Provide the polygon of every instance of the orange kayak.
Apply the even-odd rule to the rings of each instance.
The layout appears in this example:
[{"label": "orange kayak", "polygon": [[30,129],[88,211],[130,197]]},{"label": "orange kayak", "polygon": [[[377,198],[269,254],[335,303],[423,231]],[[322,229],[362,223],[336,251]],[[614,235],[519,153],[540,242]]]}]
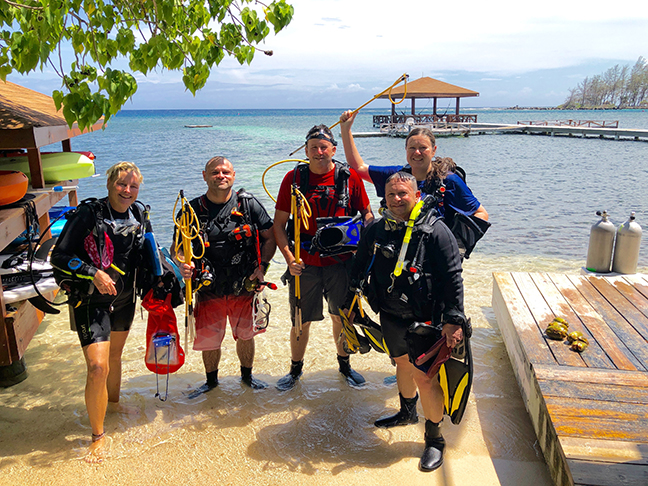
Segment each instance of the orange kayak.
[{"label": "orange kayak", "polygon": [[0,206],[8,205],[16,202],[26,195],[29,183],[27,176],[22,172],[11,170],[0,170]]}]

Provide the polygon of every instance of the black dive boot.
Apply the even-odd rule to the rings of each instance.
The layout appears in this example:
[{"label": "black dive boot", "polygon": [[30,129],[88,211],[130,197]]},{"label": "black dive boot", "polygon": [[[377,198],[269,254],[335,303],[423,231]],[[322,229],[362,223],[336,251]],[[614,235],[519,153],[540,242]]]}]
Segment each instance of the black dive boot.
[{"label": "black dive boot", "polygon": [[303,359],[302,361],[291,361],[291,368],[289,373],[283,377],[279,379],[276,385],[276,388],[281,391],[286,391],[291,389],[295,386],[299,379],[302,374],[303,363]]},{"label": "black dive boot", "polygon": [[214,388],[218,386],[218,370],[216,370],[211,372],[207,372],[206,375],[207,379],[205,383],[191,392],[187,395],[190,400],[196,398],[202,394],[208,392]]},{"label": "black dive boot", "polygon": [[365,380],[363,376],[359,373],[351,368],[350,361],[348,356],[344,357],[338,355],[337,357],[339,365],[339,372],[345,377],[348,384],[354,386],[360,386],[364,384]]},{"label": "black dive boot", "polygon": [[257,379],[252,376],[252,368],[245,367],[241,366],[241,382],[253,389],[264,389],[268,387],[267,383],[261,380]]},{"label": "black dive boot", "polygon": [[394,415],[380,419],[374,422],[374,426],[382,428],[388,428],[418,423],[417,404],[418,398],[418,394],[412,398],[405,398],[399,393],[401,407],[399,412]]},{"label": "black dive boot", "polygon": [[424,472],[432,471],[440,467],[443,463],[443,453],[445,446],[445,441],[440,431],[440,423],[435,423],[430,420],[426,420],[425,427],[425,448],[421,457],[419,465],[419,469]]}]

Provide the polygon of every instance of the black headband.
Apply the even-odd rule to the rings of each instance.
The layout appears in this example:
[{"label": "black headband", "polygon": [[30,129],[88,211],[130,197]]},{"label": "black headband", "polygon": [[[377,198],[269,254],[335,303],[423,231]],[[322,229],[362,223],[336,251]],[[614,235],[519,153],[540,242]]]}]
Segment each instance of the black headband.
[{"label": "black headband", "polygon": [[331,131],[327,128],[313,127],[309,132],[306,137],[306,142],[312,139],[321,139],[330,142],[333,146],[337,146],[337,142],[335,140]]}]

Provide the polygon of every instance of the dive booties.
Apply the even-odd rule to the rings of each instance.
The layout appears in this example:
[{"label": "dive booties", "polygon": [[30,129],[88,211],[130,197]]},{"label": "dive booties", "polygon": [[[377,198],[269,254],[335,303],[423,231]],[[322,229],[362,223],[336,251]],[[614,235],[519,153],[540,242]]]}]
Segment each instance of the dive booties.
[{"label": "dive booties", "polygon": [[276,388],[281,391],[286,391],[292,389],[296,384],[302,374],[303,360],[299,361],[291,361],[291,365],[290,372],[286,375],[277,381]]},{"label": "dive booties", "polygon": [[218,370],[216,370],[211,372],[207,372],[206,375],[207,379],[205,383],[188,394],[187,396],[190,400],[196,398],[202,394],[208,392],[214,388],[218,387]]},{"label": "dive booties", "polygon": [[337,358],[339,365],[339,372],[345,377],[348,384],[352,386],[359,386],[363,385],[366,381],[362,375],[351,368],[350,361],[348,356],[344,357],[338,355]]},{"label": "dive booties", "polygon": [[252,376],[252,367],[247,367],[241,366],[241,379],[242,383],[248,386],[253,389],[264,389],[268,387],[267,383],[261,380],[257,379]]},{"label": "dive booties", "polygon": [[382,428],[388,428],[418,423],[417,404],[418,398],[418,394],[412,398],[405,398],[399,393],[400,402],[401,406],[400,410],[397,414],[374,421],[374,426]]},{"label": "dive booties", "polygon": [[435,423],[430,420],[426,420],[425,427],[425,447],[419,463],[419,469],[424,472],[430,472],[440,467],[443,463],[443,453],[445,446],[445,441],[440,431],[440,423]]}]

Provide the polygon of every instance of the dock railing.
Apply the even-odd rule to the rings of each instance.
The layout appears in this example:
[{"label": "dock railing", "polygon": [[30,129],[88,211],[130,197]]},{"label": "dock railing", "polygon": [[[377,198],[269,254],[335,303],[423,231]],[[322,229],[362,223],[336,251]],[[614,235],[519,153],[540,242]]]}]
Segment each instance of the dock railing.
[{"label": "dock railing", "polygon": [[579,127],[602,128],[618,128],[619,124],[619,120],[610,121],[580,120],[562,120],[558,121],[518,121],[517,125],[544,126],[564,126]]},{"label": "dock railing", "polygon": [[[403,114],[401,115],[373,115],[373,127],[379,127],[383,125],[405,124],[422,125],[434,125],[440,123],[477,123],[477,114],[447,114],[443,115],[425,114],[420,114],[416,115],[410,114]],[[408,118],[412,120],[410,123],[407,123]]]}]

